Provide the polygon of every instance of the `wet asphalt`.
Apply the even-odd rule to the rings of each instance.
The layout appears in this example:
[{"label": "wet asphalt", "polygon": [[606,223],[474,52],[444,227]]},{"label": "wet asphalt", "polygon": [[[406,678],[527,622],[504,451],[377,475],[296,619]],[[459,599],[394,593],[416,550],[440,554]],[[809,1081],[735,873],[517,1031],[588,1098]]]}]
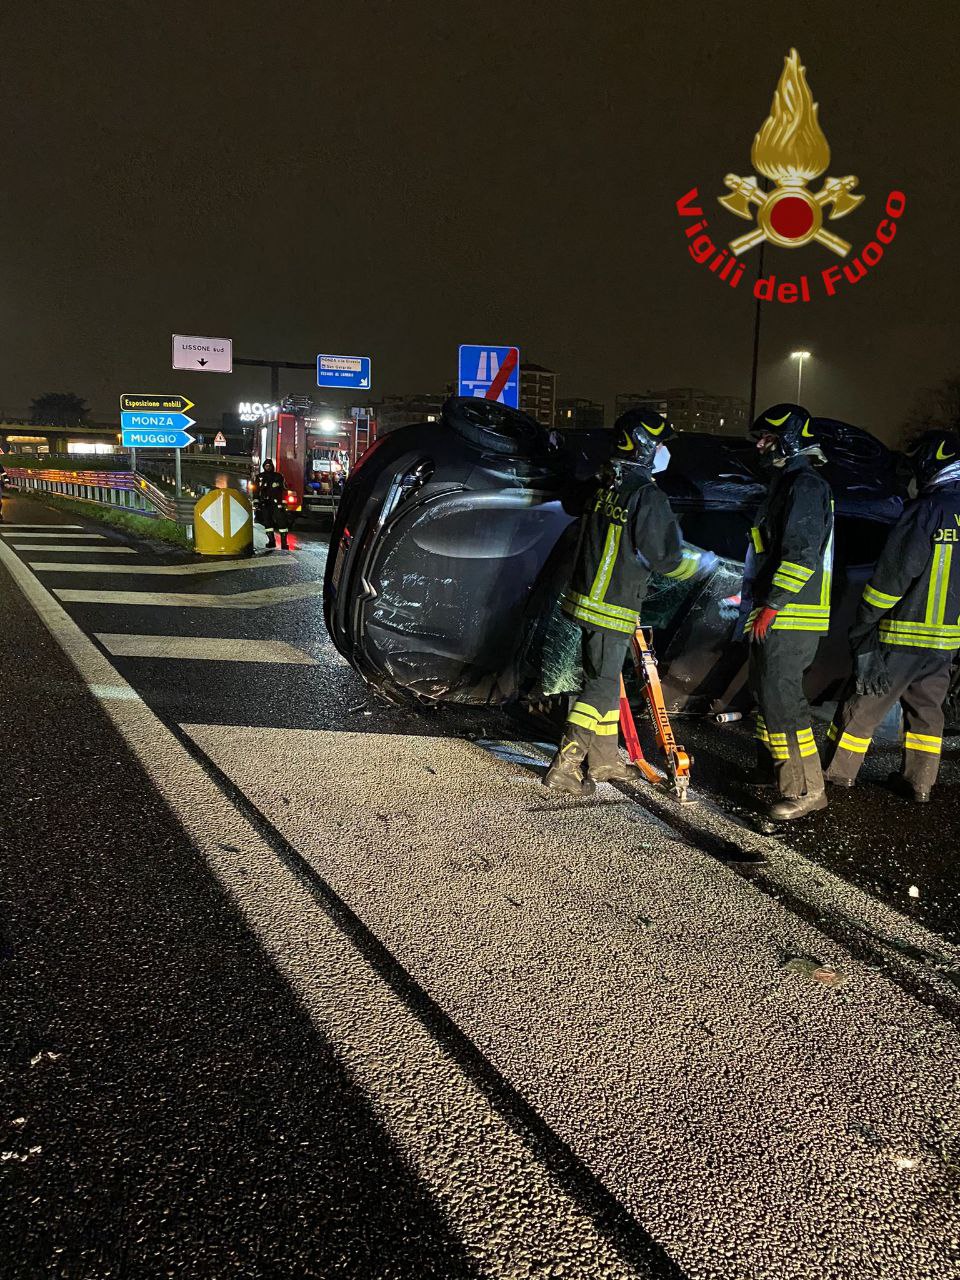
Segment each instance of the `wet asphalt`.
[{"label": "wet asphalt", "polygon": [[[507,1229],[498,1266],[485,1259],[361,1070],[294,992],[294,984],[192,842],[17,589],[0,569],[0,733],[6,761],[0,799],[0,971],[4,1112],[0,1120],[0,1273],[15,1276],[680,1276],[954,1276],[957,1263],[957,1045],[952,1025],[885,979],[736,871],[707,858],[610,787],[592,808],[544,802],[534,741],[547,735],[496,712],[420,714],[379,704],[331,649],[318,596],[250,611],[66,602],[83,632],[286,640],[317,660],[313,667],[111,658],[114,666],[275,842],[350,909],[449,1023],[440,1037],[463,1036],[459,1069],[483,1073],[501,1110],[529,1106],[548,1168],[559,1150],[576,1153],[575,1193],[608,1223],[618,1262],[512,1255]],[[958,938],[956,837],[960,768],[952,741],[935,803],[917,810],[878,788],[887,760],[869,761],[864,785],[778,839],[789,849],[949,944]],[[323,534],[306,534],[300,551],[243,574],[172,579],[40,573],[44,587],[234,592],[323,578]],[[752,749],[746,731],[678,721],[678,735],[696,755],[696,784],[715,807],[748,830],[757,797],[736,780]],[[810,954],[844,968],[853,988],[811,996],[782,975],[791,956]],[[136,565],[190,563],[188,555],[104,530],[109,544],[136,546]],[[4,505],[8,521],[86,523],[17,499]],[[19,552],[24,561],[87,561],[78,552]],[[902,1160],[922,1168],[922,1185],[905,1186]],[[746,1097],[774,1126],[742,1114]]]}]

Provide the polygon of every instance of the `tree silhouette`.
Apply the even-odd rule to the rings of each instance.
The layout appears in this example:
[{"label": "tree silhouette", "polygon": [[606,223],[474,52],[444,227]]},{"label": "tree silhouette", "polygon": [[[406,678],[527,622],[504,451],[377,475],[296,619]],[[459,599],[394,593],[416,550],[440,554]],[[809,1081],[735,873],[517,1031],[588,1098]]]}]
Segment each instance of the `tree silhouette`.
[{"label": "tree silhouette", "polygon": [[906,445],[915,437],[925,431],[934,428],[948,428],[960,430],[960,374],[946,379],[936,387],[923,389],[901,427],[901,444]]},{"label": "tree silhouette", "polygon": [[72,392],[63,393],[48,392],[34,399],[31,405],[31,424],[36,425],[66,427],[83,425],[89,411],[86,401]]}]

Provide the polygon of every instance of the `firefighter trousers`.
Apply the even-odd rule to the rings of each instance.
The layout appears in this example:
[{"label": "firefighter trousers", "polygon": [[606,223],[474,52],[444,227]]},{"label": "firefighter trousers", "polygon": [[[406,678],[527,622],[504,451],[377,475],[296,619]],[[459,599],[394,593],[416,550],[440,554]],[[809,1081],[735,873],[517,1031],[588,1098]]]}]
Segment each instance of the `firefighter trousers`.
[{"label": "firefighter trousers", "polygon": [[904,737],[901,770],[903,776],[915,790],[929,791],[936,781],[939,771],[945,715],[944,706],[950,687],[954,654],[950,652],[920,650],[883,645],[881,649],[890,683],[890,691],[883,695],[858,695],[850,682],[829,728],[826,756],[828,780],[851,782],[856,778],[875,730],[898,700],[903,710]]},{"label": "firefighter trousers", "polygon": [[620,678],[632,636],[607,630],[582,628],[582,661],[585,678],[583,687],[569,714],[560,748],[561,754],[581,764],[586,761],[586,771],[617,764],[618,756],[620,708]]},{"label": "firefighter trousers", "polygon": [[283,501],[265,500],[261,506],[263,526],[268,534],[277,533],[284,535],[289,532],[289,515]]},{"label": "firefighter trousers", "polygon": [[763,642],[751,642],[748,671],[750,688],[758,708],[756,730],[759,768],[777,787],[783,799],[797,799],[808,793],[823,790],[819,759],[811,725],[810,711],[804,688],[804,677],[815,658],[821,637],[815,633],[785,630],[770,630]]}]

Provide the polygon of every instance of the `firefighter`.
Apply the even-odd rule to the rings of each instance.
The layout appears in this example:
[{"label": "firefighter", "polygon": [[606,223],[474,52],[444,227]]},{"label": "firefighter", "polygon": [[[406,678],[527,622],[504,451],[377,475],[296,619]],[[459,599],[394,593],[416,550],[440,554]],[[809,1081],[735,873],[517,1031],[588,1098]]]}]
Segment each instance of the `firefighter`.
[{"label": "firefighter", "polygon": [[960,431],[936,430],[924,433],[909,452],[916,476],[917,494],[890,533],[879,560],[864,590],[850,639],[854,657],[854,676],[828,731],[826,780],[844,787],[852,787],[874,732],[896,701],[902,706],[904,733],[901,768],[886,780],[895,791],[920,803],[928,802],[939,771],[944,723],[944,704],[950,687],[952,666],[960,646]]},{"label": "firefighter", "polygon": [[621,760],[618,751],[620,676],[652,570],[676,579],[688,579],[715,566],[717,557],[683,545],[678,525],[667,499],[651,477],[669,464],[668,442],[676,433],[659,413],[637,408],[622,415],[615,424],[610,471],[593,494],[582,517],[572,579],[561,600],[562,609],[580,625],[585,682],[568,718],[563,739],[543,782],[548,787],[582,797],[594,795],[596,782],[634,780],[637,772]]},{"label": "firefighter", "polygon": [[826,807],[827,801],[803,680],[829,627],[833,545],[833,500],[828,482],[815,468],[825,462],[807,409],[795,404],[776,404],[759,417],[751,430],[760,452],[773,467],[767,493],[752,528],[741,595],[745,614],[744,635],[749,641],[749,684],[758,707],[757,728],[758,765],[751,780],[778,788],[780,799],[769,808],[773,820],[792,820]]},{"label": "firefighter", "polygon": [[268,535],[267,549],[272,551],[276,546],[275,533],[279,533],[281,549],[288,550],[289,515],[284,501],[286,486],[283,476],[275,467],[272,459],[268,458],[263,461],[262,469],[257,478],[257,497],[261,521]]}]

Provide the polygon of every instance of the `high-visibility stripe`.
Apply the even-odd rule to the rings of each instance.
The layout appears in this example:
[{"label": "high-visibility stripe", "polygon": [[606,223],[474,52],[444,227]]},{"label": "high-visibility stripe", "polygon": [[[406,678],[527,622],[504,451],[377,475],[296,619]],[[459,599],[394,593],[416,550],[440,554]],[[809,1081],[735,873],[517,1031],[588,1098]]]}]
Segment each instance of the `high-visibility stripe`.
[{"label": "high-visibility stripe", "polygon": [[788,746],[770,743],[769,748],[770,752],[774,759],[780,761],[788,760],[790,755]]},{"label": "high-visibility stripe", "polygon": [[764,552],[764,546],[761,533],[759,527],[751,527],[751,537],[753,548],[757,554]]},{"label": "high-visibility stripe", "polygon": [[815,738],[811,727],[807,729],[801,729],[797,731],[797,735],[798,741],[813,741]]},{"label": "high-visibility stripe", "polygon": [[801,758],[808,758],[818,754],[818,749],[815,742],[811,741],[800,741],[799,746]]},{"label": "high-visibility stripe", "polygon": [[791,577],[780,570],[774,574],[772,581],[773,585],[792,592],[797,593],[802,590],[805,583]]},{"label": "high-visibility stripe", "polygon": [[601,719],[601,713],[594,707],[578,700],[573,706],[572,711],[591,718],[595,720]]},{"label": "high-visibility stripe", "polygon": [[820,633],[826,633],[829,628],[829,619],[823,618],[781,618],[779,615],[772,625],[772,630],[783,631],[800,631]]},{"label": "high-visibility stripe", "polygon": [[575,712],[571,712],[567,718],[567,724],[572,724],[585,729],[591,732],[595,731],[597,723],[595,719],[585,716]]},{"label": "high-visibility stripe", "polygon": [[561,599],[561,605],[564,611],[579,621],[598,628],[632,635],[635,631],[639,620],[636,610],[621,609],[617,606],[602,605],[590,602],[589,598],[571,590],[566,592]]},{"label": "high-visibility stripe", "polygon": [[942,748],[942,738],[929,735],[924,735],[907,732],[904,738],[904,745],[906,750],[910,750],[937,755],[941,754]]},{"label": "high-visibility stripe", "polygon": [[940,626],[944,624],[953,549],[951,544],[941,544],[935,548],[931,569],[924,622],[929,625]]},{"label": "high-visibility stripe", "polygon": [[597,736],[611,736],[616,735],[619,731],[619,723],[609,724],[598,723],[595,727],[593,731]]},{"label": "high-visibility stripe", "polygon": [[880,591],[868,583],[864,588],[862,597],[865,602],[875,607],[888,610],[898,603],[902,596],[896,596]]},{"label": "high-visibility stripe", "polygon": [[779,567],[780,571],[787,573],[806,582],[813,576],[814,569],[805,567],[794,562],[782,561]]},{"label": "high-visibility stripe", "polygon": [[870,739],[857,737],[851,734],[844,732],[841,736],[838,745],[838,749],[845,749],[857,754],[865,754],[870,744]]},{"label": "high-visibility stripe", "polygon": [[769,741],[769,737],[763,717],[759,715],[756,717],[755,732],[755,737],[759,740],[765,743]]},{"label": "high-visibility stripe", "polygon": [[960,647],[960,625],[948,624],[937,625],[930,623],[894,619],[881,621],[879,627],[879,638],[886,644],[930,649],[937,651],[949,651]]},{"label": "high-visibility stripe", "polygon": [[685,547],[682,552],[683,557],[680,564],[675,569],[664,574],[664,576],[676,580],[684,580],[695,575],[701,559],[700,554]]},{"label": "high-visibility stripe", "polygon": [[834,555],[834,502],[832,498],[830,503],[831,519],[831,531],[824,552],[822,564],[822,576],[820,602],[821,607],[827,610],[828,616],[831,602],[832,574]]},{"label": "high-visibility stripe", "polygon": [[616,524],[611,524],[608,529],[604,549],[597,572],[589,594],[590,600],[595,603],[602,603],[609,586],[619,549],[623,526]]},{"label": "high-visibility stripe", "polygon": [[840,731],[838,727],[832,721],[827,730],[827,739],[831,741],[836,741]]}]

